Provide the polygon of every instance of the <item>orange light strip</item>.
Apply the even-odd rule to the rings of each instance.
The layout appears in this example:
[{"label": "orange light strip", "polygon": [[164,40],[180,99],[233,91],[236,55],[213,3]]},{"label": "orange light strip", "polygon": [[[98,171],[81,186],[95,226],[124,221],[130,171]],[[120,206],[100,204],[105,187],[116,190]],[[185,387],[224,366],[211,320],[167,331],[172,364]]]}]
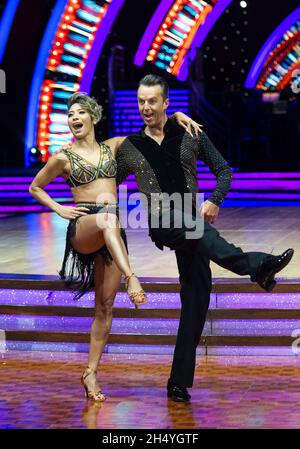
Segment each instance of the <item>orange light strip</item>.
[{"label": "orange light strip", "polygon": [[177,0],[169,10],[157,32],[147,55],[146,60],[152,62],[159,67],[177,76],[185,56],[190,47],[193,40],[200,26],[204,23],[207,16],[212,10],[218,0],[214,0],[209,3],[205,1],[187,0]]}]

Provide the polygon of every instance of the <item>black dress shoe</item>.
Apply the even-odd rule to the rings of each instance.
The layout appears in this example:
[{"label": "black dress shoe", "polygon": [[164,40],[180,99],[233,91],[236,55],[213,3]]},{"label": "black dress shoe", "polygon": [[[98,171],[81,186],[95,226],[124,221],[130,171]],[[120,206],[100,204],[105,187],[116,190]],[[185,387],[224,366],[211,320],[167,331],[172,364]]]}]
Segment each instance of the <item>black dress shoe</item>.
[{"label": "black dress shoe", "polygon": [[188,392],[186,387],[181,386],[173,382],[169,379],[168,381],[167,390],[167,396],[176,402],[189,402],[191,397],[191,396]]},{"label": "black dress shoe", "polygon": [[289,249],[285,251],[285,252],[278,256],[273,256],[271,255],[266,257],[262,262],[257,272],[255,280],[262,288],[268,292],[270,292],[275,288],[276,282],[274,279],[275,274],[285,268],[292,258],[294,253],[294,249]]}]

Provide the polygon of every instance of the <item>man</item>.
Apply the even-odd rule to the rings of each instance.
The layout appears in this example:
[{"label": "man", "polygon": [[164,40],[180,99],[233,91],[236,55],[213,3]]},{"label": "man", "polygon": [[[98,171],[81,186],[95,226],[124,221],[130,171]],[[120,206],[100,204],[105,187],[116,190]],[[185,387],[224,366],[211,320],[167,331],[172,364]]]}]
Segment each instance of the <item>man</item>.
[{"label": "man", "polygon": [[[193,137],[172,120],[168,119],[166,112],[168,105],[168,86],[165,80],[155,75],[147,75],[140,81],[137,94],[138,98],[139,111],[146,125],[140,131],[127,137],[121,145],[117,154],[118,171],[117,182],[122,182],[129,174],[134,173],[140,190],[148,200],[149,214],[149,234],[157,246],[161,249],[165,246],[175,250],[180,278],[181,289],[180,294],[182,306],[180,321],[170,377],[168,381],[167,390],[168,397],[175,401],[189,401],[191,397],[186,389],[193,386],[195,366],[196,350],[204,325],[209,304],[211,289],[211,271],[209,266],[210,260],[240,275],[250,275],[252,281],[256,281],[264,290],[271,291],[275,285],[274,275],[285,267],[293,256],[293,249],[289,249],[279,256],[275,256],[260,252],[244,252],[222,238],[215,228],[211,226],[217,218],[220,206],[229,190],[232,177],[231,169],[203,131],[198,137]],[[208,200],[203,203],[199,213],[194,202],[191,214],[175,206],[169,206],[170,224],[167,228],[162,225],[166,210],[157,200],[157,196],[162,193],[170,195],[179,194],[182,198],[190,193],[195,198],[198,192],[196,168],[197,158],[203,161],[211,170],[217,178],[216,188]],[[190,216],[196,223],[192,229],[194,232],[200,216],[204,219],[203,235],[194,238],[188,237],[192,227],[186,225],[185,216]]]}]

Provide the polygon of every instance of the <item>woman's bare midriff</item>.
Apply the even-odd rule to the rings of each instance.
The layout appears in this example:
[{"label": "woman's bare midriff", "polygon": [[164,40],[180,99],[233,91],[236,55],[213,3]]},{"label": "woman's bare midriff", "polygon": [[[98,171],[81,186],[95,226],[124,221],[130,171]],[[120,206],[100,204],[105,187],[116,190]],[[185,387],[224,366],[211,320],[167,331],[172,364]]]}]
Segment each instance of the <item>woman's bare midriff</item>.
[{"label": "woman's bare midriff", "polygon": [[117,203],[116,186],[116,182],[114,178],[107,179],[103,178],[91,182],[91,183],[76,187],[72,188],[71,189],[75,203],[86,202],[94,202],[100,204],[113,204]]}]

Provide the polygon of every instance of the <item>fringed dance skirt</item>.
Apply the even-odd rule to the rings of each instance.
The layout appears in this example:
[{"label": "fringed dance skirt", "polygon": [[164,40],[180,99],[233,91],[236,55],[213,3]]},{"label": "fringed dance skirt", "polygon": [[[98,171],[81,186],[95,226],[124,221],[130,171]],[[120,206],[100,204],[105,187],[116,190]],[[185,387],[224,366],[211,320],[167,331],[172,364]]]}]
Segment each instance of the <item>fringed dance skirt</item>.
[{"label": "fringed dance skirt", "polygon": [[[81,254],[72,247],[71,240],[76,234],[76,223],[80,217],[70,220],[67,230],[65,251],[61,269],[59,273],[61,279],[64,280],[65,284],[75,292],[74,299],[76,300],[83,296],[85,293],[94,289],[94,261],[96,256],[101,255],[104,259],[105,263],[109,265],[112,263],[112,257],[105,245],[91,254]],[[78,207],[85,207],[89,209],[88,214],[107,213],[114,213],[119,219],[119,209],[118,205],[101,205],[89,202],[83,202],[75,204]],[[120,230],[121,236],[128,252],[126,235],[124,230],[121,226]]]}]

